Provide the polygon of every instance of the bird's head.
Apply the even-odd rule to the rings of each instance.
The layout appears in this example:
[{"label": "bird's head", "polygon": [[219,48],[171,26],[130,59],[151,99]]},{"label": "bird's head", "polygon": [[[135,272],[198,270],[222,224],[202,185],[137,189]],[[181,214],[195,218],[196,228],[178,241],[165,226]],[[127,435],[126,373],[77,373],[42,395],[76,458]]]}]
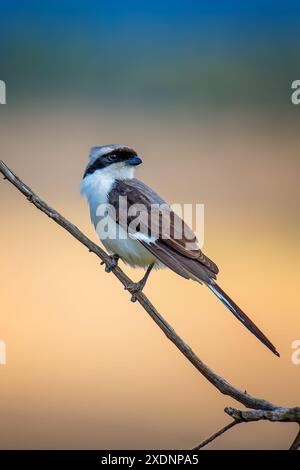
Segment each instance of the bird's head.
[{"label": "bird's head", "polygon": [[127,177],[132,177],[136,166],[141,164],[142,160],[133,149],[123,145],[117,144],[111,144],[94,148],[93,146],[90,152],[89,161],[84,174],[83,178],[89,175],[100,172],[114,176],[115,179],[123,179]]}]

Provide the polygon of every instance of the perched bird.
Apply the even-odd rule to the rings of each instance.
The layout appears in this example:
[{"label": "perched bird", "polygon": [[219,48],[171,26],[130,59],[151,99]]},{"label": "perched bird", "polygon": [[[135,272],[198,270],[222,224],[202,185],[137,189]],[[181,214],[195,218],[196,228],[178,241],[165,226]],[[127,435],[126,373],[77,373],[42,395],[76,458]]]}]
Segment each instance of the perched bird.
[{"label": "perched bird", "polygon": [[[142,182],[134,177],[135,167],[141,164],[142,160],[133,149],[123,145],[112,144],[92,148],[90,154],[89,161],[83,176],[81,187],[81,193],[86,196],[89,204],[91,219],[104,246],[110,255],[110,264],[105,267],[108,272],[115,267],[120,259],[132,267],[140,267],[146,270],[144,277],[138,282],[131,285],[129,289],[135,301],[135,294],[143,289],[152,269],[167,267],[184,278],[194,280],[206,285],[223,303],[244,326],[275,354],[279,355],[274,346],[253,322],[219,286],[216,282],[218,267],[200,250],[196,237],[192,231],[160,196]],[[142,207],[137,226],[134,224],[137,213],[129,211],[131,207]],[[122,198],[126,198],[127,206],[122,203]],[[106,225],[104,230],[104,220]]]}]

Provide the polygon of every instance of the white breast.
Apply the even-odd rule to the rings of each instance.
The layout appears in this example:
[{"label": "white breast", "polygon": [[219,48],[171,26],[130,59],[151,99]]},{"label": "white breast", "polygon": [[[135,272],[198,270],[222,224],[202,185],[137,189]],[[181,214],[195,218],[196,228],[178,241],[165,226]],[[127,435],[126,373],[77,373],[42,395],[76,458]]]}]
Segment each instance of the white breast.
[{"label": "white breast", "polygon": [[[110,254],[117,254],[124,262],[133,267],[147,268],[150,264],[155,263],[155,268],[164,267],[137,239],[142,235],[137,233],[135,239],[133,235],[129,236],[127,232],[109,217],[101,215],[98,209],[100,205],[108,203],[108,195],[113,186],[116,178],[121,179],[126,179],[132,176],[132,168],[128,167],[123,168],[120,176],[120,168],[112,171],[109,167],[102,170],[95,171],[94,173],[85,177],[82,182],[81,187],[81,194],[86,196],[89,204],[91,220],[95,227],[97,233],[104,246]],[[153,241],[145,237],[143,241],[148,242]]]}]

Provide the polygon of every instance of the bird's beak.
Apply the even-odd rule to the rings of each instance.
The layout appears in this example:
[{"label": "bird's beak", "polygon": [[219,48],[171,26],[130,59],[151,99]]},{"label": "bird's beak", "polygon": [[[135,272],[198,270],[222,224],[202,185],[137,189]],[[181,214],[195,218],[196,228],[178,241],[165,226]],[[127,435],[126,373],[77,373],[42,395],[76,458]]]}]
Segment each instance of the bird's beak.
[{"label": "bird's beak", "polygon": [[137,155],[130,157],[126,162],[127,166],[128,165],[136,166],[141,164],[142,163],[142,159],[138,156]]}]

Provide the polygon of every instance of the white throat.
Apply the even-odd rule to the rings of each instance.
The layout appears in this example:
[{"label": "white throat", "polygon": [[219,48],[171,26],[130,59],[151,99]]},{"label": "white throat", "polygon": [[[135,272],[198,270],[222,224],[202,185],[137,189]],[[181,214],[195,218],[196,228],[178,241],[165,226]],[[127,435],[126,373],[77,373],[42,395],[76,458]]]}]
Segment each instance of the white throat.
[{"label": "white throat", "polygon": [[99,204],[107,203],[109,194],[116,180],[121,180],[132,179],[134,176],[135,167],[129,165],[125,165],[121,162],[110,165],[105,168],[97,170],[91,174],[86,175],[81,184],[81,194],[87,197],[89,203],[92,221],[94,221],[95,213]]}]

